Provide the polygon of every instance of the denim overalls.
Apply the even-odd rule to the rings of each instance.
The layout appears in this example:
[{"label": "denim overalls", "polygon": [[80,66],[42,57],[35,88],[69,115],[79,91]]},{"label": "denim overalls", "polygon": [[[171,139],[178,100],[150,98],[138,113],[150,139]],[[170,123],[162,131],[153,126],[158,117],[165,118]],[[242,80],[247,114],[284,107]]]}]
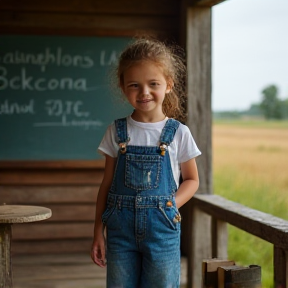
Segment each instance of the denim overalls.
[{"label": "denim overalls", "polygon": [[106,209],[102,216],[102,220],[107,230],[107,288],[178,288],[180,284],[180,226],[181,218],[175,203],[175,193],[177,189],[172,170],[169,155],[167,148],[172,141],[180,123],[173,119],[168,119],[162,131],[160,138],[161,146],[135,146],[127,145],[129,141],[126,118],[115,120],[116,129],[120,147],[113,180],[108,196]]}]

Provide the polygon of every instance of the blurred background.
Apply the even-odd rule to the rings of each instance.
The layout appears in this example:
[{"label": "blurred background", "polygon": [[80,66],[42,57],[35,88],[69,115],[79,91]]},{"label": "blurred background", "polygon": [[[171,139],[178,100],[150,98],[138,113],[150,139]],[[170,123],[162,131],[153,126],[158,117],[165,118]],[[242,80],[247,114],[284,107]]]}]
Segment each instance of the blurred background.
[{"label": "blurred background", "polygon": [[[288,37],[285,31],[288,26],[288,2],[284,0],[243,0],[239,1],[226,1],[213,7],[212,62],[213,155],[214,193],[253,208],[288,220],[288,179],[287,175],[288,167]],[[262,284],[264,288],[273,287],[273,249],[272,245],[229,225],[229,245],[228,252],[230,259],[241,259],[243,265],[256,264],[262,266]]]}]

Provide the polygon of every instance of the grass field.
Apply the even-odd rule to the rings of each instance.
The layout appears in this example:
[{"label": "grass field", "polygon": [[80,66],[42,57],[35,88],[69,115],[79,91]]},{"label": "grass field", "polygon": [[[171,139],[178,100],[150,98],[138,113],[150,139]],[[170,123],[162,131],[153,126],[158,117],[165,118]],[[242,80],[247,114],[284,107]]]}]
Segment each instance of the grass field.
[{"label": "grass field", "polygon": [[[288,220],[288,122],[246,121],[229,122],[227,121],[216,121],[213,125],[213,169],[214,193],[233,201],[238,202],[247,206],[282,218]],[[262,282],[263,288],[268,288],[273,287],[273,246],[269,243],[229,225],[229,239],[228,250],[229,258],[235,260],[238,264],[243,265],[256,264],[262,266]]]}]

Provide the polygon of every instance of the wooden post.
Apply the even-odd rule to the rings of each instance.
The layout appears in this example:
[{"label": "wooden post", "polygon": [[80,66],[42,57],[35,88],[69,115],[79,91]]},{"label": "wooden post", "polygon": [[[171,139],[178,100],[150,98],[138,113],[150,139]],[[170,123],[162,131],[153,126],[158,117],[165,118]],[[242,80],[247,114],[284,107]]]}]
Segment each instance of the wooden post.
[{"label": "wooden post", "polygon": [[[186,40],[187,62],[187,92],[188,96],[187,103],[187,109],[188,115],[187,124],[191,131],[202,153],[202,155],[197,159],[200,181],[199,193],[212,194],[212,150],[211,146],[212,130],[211,91],[211,7],[187,7],[186,12]],[[185,207],[190,213],[190,217],[183,217],[184,221],[183,227],[192,226],[186,237],[189,246],[188,261],[188,288],[201,287],[201,272],[203,259],[211,258],[211,218],[206,214],[202,212],[192,205],[190,201]]]},{"label": "wooden post", "polygon": [[188,257],[188,265],[187,270],[188,274],[187,279],[187,288],[196,288],[201,287],[202,281],[202,263],[204,259],[211,258],[211,242],[210,223],[211,217],[193,205],[192,212],[192,220],[191,222],[192,230],[190,247]]},{"label": "wooden post", "polygon": [[187,73],[188,77],[187,82],[187,95],[188,93],[187,110],[188,114],[187,125],[191,130],[202,153],[202,154],[197,161],[199,170],[200,182],[199,193],[212,194],[212,121],[211,98],[211,8],[209,8],[187,8]]},{"label": "wooden post", "polygon": [[212,217],[211,233],[212,237],[212,257],[214,258],[218,258],[227,259],[228,257],[227,249],[228,243],[227,223],[223,221],[219,220],[214,217]]},{"label": "wooden post", "polygon": [[288,288],[288,251],[286,251],[274,245],[274,282],[275,288]]},{"label": "wooden post", "polygon": [[12,288],[12,274],[11,259],[10,255],[11,237],[11,224],[1,224],[0,227],[0,288]]}]

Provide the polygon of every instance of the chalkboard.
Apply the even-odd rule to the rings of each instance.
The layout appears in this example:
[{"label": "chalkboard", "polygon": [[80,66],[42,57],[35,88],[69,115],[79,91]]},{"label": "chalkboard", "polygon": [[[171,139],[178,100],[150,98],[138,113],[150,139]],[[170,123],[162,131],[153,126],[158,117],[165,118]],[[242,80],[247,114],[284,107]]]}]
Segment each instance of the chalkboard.
[{"label": "chalkboard", "polygon": [[95,160],[101,157],[97,152],[97,148],[108,125],[116,118],[124,116],[132,112],[131,106],[118,100],[112,92],[109,76],[112,68],[116,63],[120,52],[131,39],[123,37],[82,37],[2,35],[0,41],[0,160]]}]

